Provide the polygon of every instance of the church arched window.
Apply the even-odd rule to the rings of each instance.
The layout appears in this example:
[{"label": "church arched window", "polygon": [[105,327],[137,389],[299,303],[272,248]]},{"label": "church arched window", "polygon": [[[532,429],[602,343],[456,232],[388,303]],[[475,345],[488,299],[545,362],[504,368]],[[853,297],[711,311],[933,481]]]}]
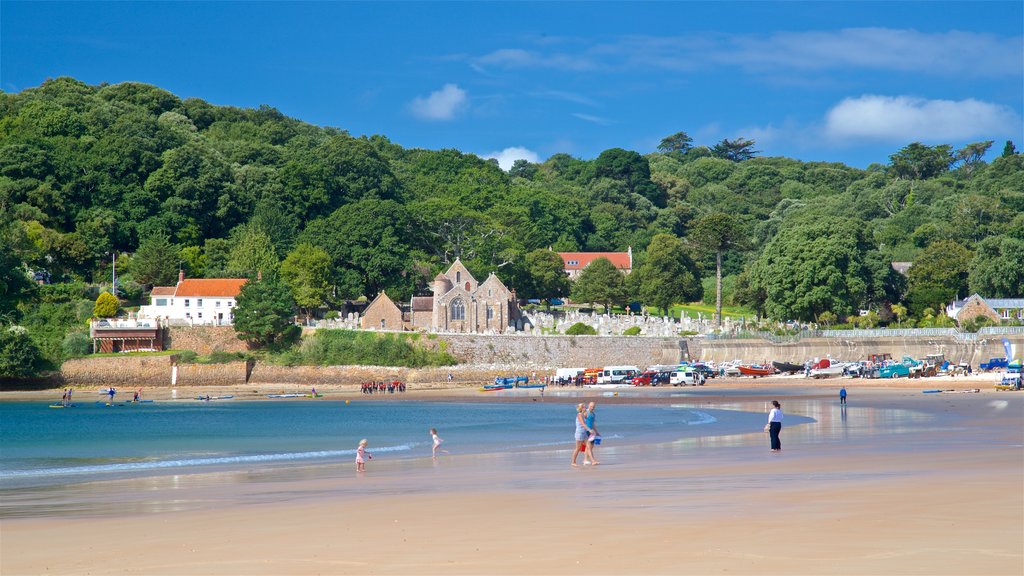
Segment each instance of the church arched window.
[{"label": "church arched window", "polygon": [[451,320],[465,320],[465,307],[461,297],[452,301],[450,308],[451,312]]}]

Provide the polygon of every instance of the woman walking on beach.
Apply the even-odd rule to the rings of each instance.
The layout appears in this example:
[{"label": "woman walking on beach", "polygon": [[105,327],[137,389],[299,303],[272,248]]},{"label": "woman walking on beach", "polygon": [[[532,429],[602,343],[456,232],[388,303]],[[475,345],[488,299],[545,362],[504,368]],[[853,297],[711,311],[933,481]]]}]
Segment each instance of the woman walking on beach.
[{"label": "woman walking on beach", "polygon": [[777,400],[772,400],[773,407],[768,416],[768,424],[767,426],[770,438],[770,443],[771,451],[776,452],[781,450],[781,442],[779,436],[781,430],[782,422],[784,416],[780,404]]},{"label": "woman walking on beach", "polygon": [[585,404],[579,403],[576,408],[575,431],[575,447],[572,457],[571,466],[578,467],[577,460],[579,453],[586,450],[586,445],[590,430],[586,425],[584,412],[585,410]]},{"label": "woman walking on beach", "polygon": [[372,455],[365,450],[368,444],[368,439],[362,439],[359,443],[357,448],[355,461],[357,466],[357,472],[365,472],[365,468],[364,459],[372,459]]}]

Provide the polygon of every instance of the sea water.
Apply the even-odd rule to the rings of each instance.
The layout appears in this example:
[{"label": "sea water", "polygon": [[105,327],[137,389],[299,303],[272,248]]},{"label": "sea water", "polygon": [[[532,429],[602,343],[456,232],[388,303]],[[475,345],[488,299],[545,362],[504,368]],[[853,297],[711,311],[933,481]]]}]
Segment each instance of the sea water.
[{"label": "sea water", "polygon": [[[250,401],[228,400],[201,402],[176,401],[114,405],[85,402],[68,409],[50,409],[48,404],[35,402],[1,402],[0,412],[0,490],[55,487],[111,479],[208,472],[224,472],[352,461],[360,438],[369,439],[369,452],[391,459],[430,458],[431,450],[430,428],[437,428],[445,447],[458,454],[571,449],[576,405],[554,401],[487,403],[317,400]],[[760,413],[663,405],[610,404],[598,407],[597,426],[603,435],[603,447],[745,433],[761,430],[765,416]]]}]

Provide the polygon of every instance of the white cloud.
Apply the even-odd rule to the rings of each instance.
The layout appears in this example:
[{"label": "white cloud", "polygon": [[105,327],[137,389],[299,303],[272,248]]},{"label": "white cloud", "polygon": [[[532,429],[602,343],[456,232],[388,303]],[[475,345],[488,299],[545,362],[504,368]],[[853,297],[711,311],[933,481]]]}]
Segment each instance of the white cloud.
[{"label": "white cloud", "polygon": [[605,126],[613,124],[613,121],[609,120],[609,119],[592,115],[580,113],[571,113],[572,116],[585,121],[600,125]]},{"label": "white cloud", "polygon": [[458,112],[468,105],[467,92],[461,89],[455,84],[446,84],[440,90],[433,92],[428,97],[416,97],[410,104],[410,109],[413,115],[419,119],[433,121],[443,121],[453,119]]},{"label": "white cloud", "polygon": [[857,98],[847,98],[828,111],[825,120],[825,134],[833,140],[859,139],[889,140],[902,142],[915,141],[952,141],[1004,134],[1021,126],[1021,119],[1015,112],[1006,106],[970,99],[957,101],[945,100],[930,100],[908,96],[893,96],[865,95]]},{"label": "white cloud", "polygon": [[626,35],[604,43],[588,45],[582,44],[571,53],[562,45],[559,52],[505,48],[471,59],[471,64],[479,70],[486,68],[546,68],[568,70],[630,71],[638,68],[678,71],[691,71],[713,67],[736,67],[754,73],[776,73],[782,71],[810,71],[862,69],[978,77],[1021,76],[1024,72],[1020,56],[1024,48],[1024,37],[960,31],[922,32],[912,29],[878,28],[848,28],[839,30],[783,31],[767,34],[738,34],[704,33],[675,36]]},{"label": "white cloud", "polygon": [[482,155],[483,158],[492,158],[497,159],[500,167],[506,171],[510,170],[516,160],[522,159],[532,163],[539,163],[539,157],[537,153],[524,147],[509,147],[502,150]]}]

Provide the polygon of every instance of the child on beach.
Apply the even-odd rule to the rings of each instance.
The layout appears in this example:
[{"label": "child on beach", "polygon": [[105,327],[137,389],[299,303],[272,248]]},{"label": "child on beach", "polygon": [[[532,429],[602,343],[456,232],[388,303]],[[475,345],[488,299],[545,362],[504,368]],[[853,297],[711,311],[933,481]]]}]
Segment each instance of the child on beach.
[{"label": "child on beach", "polygon": [[436,428],[431,428],[430,431],[432,438],[433,445],[432,452],[432,458],[436,460],[437,452],[439,451],[447,454],[449,451],[439,448],[443,441],[443,439],[439,438]]},{"label": "child on beach", "polygon": [[364,472],[365,468],[364,459],[372,459],[372,455],[365,450],[368,444],[368,439],[362,439],[359,443],[356,453],[356,457],[355,461],[357,466],[357,472]]}]

